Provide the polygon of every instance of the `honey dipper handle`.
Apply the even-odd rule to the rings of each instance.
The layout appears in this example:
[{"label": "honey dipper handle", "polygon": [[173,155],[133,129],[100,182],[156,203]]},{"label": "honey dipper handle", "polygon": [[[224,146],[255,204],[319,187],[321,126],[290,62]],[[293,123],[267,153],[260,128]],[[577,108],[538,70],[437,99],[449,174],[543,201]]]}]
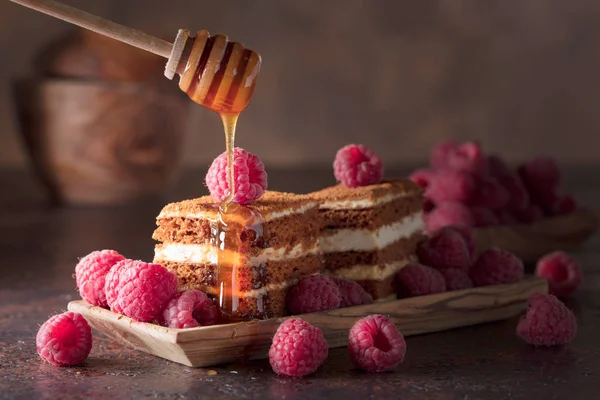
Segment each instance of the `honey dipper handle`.
[{"label": "honey dipper handle", "polygon": [[166,58],[170,57],[172,48],[172,44],[166,41],[136,30],[116,23],[53,0],[10,0],[10,1],[65,21],[100,34]]}]

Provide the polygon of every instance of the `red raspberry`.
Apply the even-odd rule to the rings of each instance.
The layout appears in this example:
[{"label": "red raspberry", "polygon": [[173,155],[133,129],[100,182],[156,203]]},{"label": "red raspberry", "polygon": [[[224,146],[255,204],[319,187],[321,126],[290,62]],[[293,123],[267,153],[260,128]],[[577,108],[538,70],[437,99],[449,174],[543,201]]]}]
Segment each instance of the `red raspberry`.
[{"label": "red raspberry", "polygon": [[328,345],[321,330],[298,318],[290,318],[280,324],[273,338],[269,353],[269,360],[273,369],[277,374],[298,377],[307,375],[315,372],[320,365],[324,362],[328,354]]},{"label": "red raspberry", "polygon": [[539,220],[543,217],[543,212],[539,206],[531,204],[522,210],[513,212],[514,217],[520,222],[526,224],[534,223]]},{"label": "red raspberry", "polygon": [[446,288],[444,278],[440,272],[430,267],[419,264],[410,264],[399,270],[397,276],[398,294],[398,298],[404,298],[432,294],[445,292]]},{"label": "red raspberry", "polygon": [[125,259],[113,265],[107,274],[105,278],[105,285],[104,289],[108,307],[112,309],[112,305],[116,303],[118,292],[117,287],[119,283],[119,277],[122,270],[128,268],[131,260]]},{"label": "red raspberry", "polygon": [[476,188],[473,195],[470,199],[468,203],[474,206],[483,206],[494,210],[503,208],[509,203],[509,193],[495,178],[488,176],[476,176],[475,178]]},{"label": "red raspberry", "polygon": [[131,260],[125,260],[115,264],[107,276],[105,287],[108,303],[112,311],[142,322],[150,322],[159,316],[167,303],[176,292],[178,284],[176,274],[160,265]]},{"label": "red raspberry", "polygon": [[[268,185],[267,175],[264,166],[259,157],[241,148],[235,148],[233,165],[234,171],[234,180],[235,184],[233,201],[242,205],[251,203],[261,197]],[[225,151],[214,160],[206,175],[205,182],[213,198],[220,202],[224,200],[229,193],[229,185],[227,173],[227,154]]]},{"label": "red raspberry", "polygon": [[513,283],[522,280],[524,275],[524,266],[522,260],[512,253],[506,250],[494,247],[491,247],[483,252],[470,270],[470,276],[475,286],[482,286],[504,284]]},{"label": "red raspberry", "polygon": [[511,170],[502,159],[497,155],[492,154],[487,157],[487,170],[489,174],[493,177],[498,178],[498,179],[512,174]]},{"label": "red raspberry", "polygon": [[455,202],[447,202],[439,204],[431,211],[423,217],[426,224],[427,230],[429,232],[434,232],[446,226],[450,225],[465,226],[469,227],[473,225],[473,216],[469,208],[461,203]]},{"label": "red raspberry", "polygon": [[107,307],[106,295],[104,289],[106,275],[114,264],[126,258],[114,250],[102,250],[100,251],[95,251],[80,259],[75,268],[75,276],[78,289],[82,299],[92,305],[103,307]]},{"label": "red raspberry", "polygon": [[518,211],[526,208],[530,200],[528,191],[520,178],[517,174],[512,174],[497,178],[501,186],[502,185],[508,194],[508,201],[505,208],[509,211]]},{"label": "red raspberry", "polygon": [[434,203],[451,202],[466,202],[472,198],[476,189],[475,182],[470,173],[450,170],[437,171],[437,173],[430,181],[426,191],[426,196],[431,199]]},{"label": "red raspberry", "polygon": [[518,168],[518,172],[524,183],[530,195],[532,202],[538,205],[549,215],[554,215],[559,200],[556,194],[560,183],[560,171],[556,162],[552,157],[539,157],[523,165]]},{"label": "red raspberry", "polygon": [[446,286],[447,291],[452,291],[459,290],[468,289],[473,287],[473,283],[466,271],[458,269],[445,269],[440,271],[443,276],[445,280]]},{"label": "red raspberry", "polygon": [[423,202],[423,212],[426,213],[430,212],[431,211],[435,208],[435,205],[431,199],[425,198]]},{"label": "red raspberry", "polygon": [[382,160],[374,151],[362,144],[350,144],[340,149],[336,154],[333,166],[335,178],[347,187],[352,188],[371,185],[380,182],[383,176],[384,169]]},{"label": "red raspberry", "polygon": [[471,208],[474,221],[474,227],[487,227],[500,225],[500,221],[494,212],[490,209],[486,207],[476,206]]},{"label": "red raspberry", "polygon": [[479,144],[474,142],[466,142],[450,150],[447,155],[447,163],[446,167],[453,170],[468,172],[478,175],[484,175],[487,171],[487,161]]},{"label": "red raspberry", "polygon": [[88,323],[81,314],[73,312],[66,312],[55,316],[47,320],[40,328],[36,337],[36,341],[37,351],[41,358],[50,363],[57,366],[64,366],[77,365],[85,361],[91,351],[92,343],[92,338],[91,329]]},{"label": "red raspberry", "polygon": [[448,140],[439,142],[435,145],[433,147],[430,153],[430,164],[432,168],[437,169],[445,169],[448,164],[448,156],[450,152],[454,150],[457,146],[455,142]]},{"label": "red raspberry", "polygon": [[561,215],[568,214],[576,210],[577,209],[577,205],[576,201],[573,196],[569,195],[565,195],[558,201],[557,212],[556,210],[556,215]]},{"label": "red raspberry", "polygon": [[472,228],[468,226],[455,225],[451,225],[443,229],[451,229],[459,232],[462,236],[469,251],[471,257],[471,261],[473,261],[476,253],[477,247],[476,239]]},{"label": "red raspberry", "polygon": [[334,281],[329,277],[322,275],[314,275],[302,278],[299,282],[288,291],[286,301],[288,311],[292,314],[299,314],[331,310],[339,307],[341,302],[341,295],[340,290]]},{"label": "red raspberry", "polygon": [[555,159],[550,157],[537,157],[529,162],[520,166],[518,172],[526,186],[534,195],[543,195],[549,192],[555,192],[560,183],[560,170]]},{"label": "red raspberry", "polygon": [[548,279],[549,293],[561,297],[566,297],[572,293],[580,284],[582,280],[582,271],[578,262],[567,254],[561,251],[557,251],[546,255],[538,261],[536,269],[536,275]]},{"label": "red raspberry", "polygon": [[391,320],[381,315],[370,315],[359,320],[354,324],[349,333],[348,348],[351,360],[353,364],[362,369],[369,372],[380,372],[392,370],[397,365],[403,361],[406,353],[406,343],[403,336],[398,330]]},{"label": "red raspberry", "polygon": [[566,344],[576,336],[578,328],[575,316],[564,304],[553,295],[534,293],[530,298],[527,312],[520,321],[516,329],[517,335],[530,344],[537,346],[558,346]]},{"label": "red raspberry", "polygon": [[340,293],[341,299],[339,307],[341,308],[373,303],[372,296],[366,292],[364,288],[354,281],[345,279],[336,278],[332,277],[332,279],[338,287]]},{"label": "red raspberry", "polygon": [[180,329],[212,325],[216,323],[216,307],[212,300],[207,297],[206,294],[198,290],[187,290],[175,294],[169,301],[159,317],[158,322],[162,325],[167,327]]},{"label": "red raspberry", "polygon": [[408,179],[416,183],[423,188],[427,188],[430,182],[435,176],[435,171],[427,169],[418,169],[409,175]]},{"label": "red raspberry", "polygon": [[471,258],[469,250],[463,236],[456,230],[451,227],[447,227],[438,231],[426,240],[420,243],[417,252],[420,263],[440,270],[442,269],[455,268],[467,271],[472,266]]}]

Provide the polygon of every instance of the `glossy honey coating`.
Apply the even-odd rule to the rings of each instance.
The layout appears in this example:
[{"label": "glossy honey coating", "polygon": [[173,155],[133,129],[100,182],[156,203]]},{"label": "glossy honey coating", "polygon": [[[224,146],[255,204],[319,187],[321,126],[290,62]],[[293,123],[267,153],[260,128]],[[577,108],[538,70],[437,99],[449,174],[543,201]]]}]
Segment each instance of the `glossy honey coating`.
[{"label": "glossy honey coating", "polygon": [[211,37],[205,29],[198,32],[196,37],[192,39],[193,43],[185,70],[181,76],[179,87],[195,102],[220,114],[238,114],[247,107],[253,94],[261,64],[261,58],[259,54],[246,48],[239,43],[228,41],[227,36],[218,34]]}]

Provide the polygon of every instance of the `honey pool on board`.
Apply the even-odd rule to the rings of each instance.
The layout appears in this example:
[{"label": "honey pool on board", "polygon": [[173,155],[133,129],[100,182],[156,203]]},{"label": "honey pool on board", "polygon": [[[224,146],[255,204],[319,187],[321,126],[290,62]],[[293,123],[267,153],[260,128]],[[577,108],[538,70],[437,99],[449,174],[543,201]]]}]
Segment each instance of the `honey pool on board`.
[{"label": "honey pool on board", "polygon": [[[241,238],[249,231],[254,231],[257,240],[262,236],[262,217],[255,210],[232,203],[235,185],[233,162],[235,135],[239,115],[248,105],[254,91],[261,64],[261,58],[259,54],[236,42],[230,42],[225,35],[210,36],[206,29],[198,32],[194,40],[185,70],[181,76],[179,86],[194,102],[215,112],[221,117],[224,126],[227,160],[227,177],[230,191],[219,207],[217,226],[212,233],[212,242],[218,249],[217,283],[220,289],[219,302],[222,316],[227,320],[237,319],[236,314],[239,303],[239,282],[236,268],[240,265],[240,259],[247,245]],[[259,309],[263,307],[262,298],[258,298]],[[240,223],[240,217],[246,222]]]}]

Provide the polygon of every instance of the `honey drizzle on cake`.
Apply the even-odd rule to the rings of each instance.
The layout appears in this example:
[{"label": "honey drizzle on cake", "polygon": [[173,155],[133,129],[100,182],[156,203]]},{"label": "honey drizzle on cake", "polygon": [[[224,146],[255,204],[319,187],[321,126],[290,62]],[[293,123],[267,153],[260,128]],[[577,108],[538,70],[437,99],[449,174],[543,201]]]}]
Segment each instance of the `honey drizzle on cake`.
[{"label": "honey drizzle on cake", "polygon": [[[265,267],[264,263],[252,267],[252,276],[245,277],[240,274],[241,263],[252,247],[260,243],[260,247],[264,247],[263,238],[263,217],[257,210],[234,203],[230,203],[227,207],[227,211],[223,213],[223,205],[218,205],[217,222],[212,226],[210,244],[218,248],[218,256],[215,280],[219,289],[218,303],[221,310],[222,322],[228,322],[247,319],[238,312],[239,302],[241,295],[242,279],[254,280],[265,275]],[[266,299],[264,294],[256,294],[257,309],[261,314],[264,310]],[[264,279],[258,279],[260,283]]]},{"label": "honey drizzle on cake", "polygon": [[[225,35],[210,36],[207,30],[198,32],[191,49],[189,59],[180,81],[180,88],[195,102],[219,114],[224,125],[227,160],[227,178],[230,191],[220,205],[215,228],[212,233],[211,242],[218,248],[217,282],[220,289],[219,304],[223,317],[228,320],[236,318],[239,288],[237,269],[240,259],[239,254],[246,250],[243,236],[254,231],[255,240],[262,238],[262,216],[255,210],[232,203],[235,193],[235,180],[233,164],[236,127],[239,115],[248,105],[253,94],[261,64],[261,58],[259,54],[236,42],[230,42]],[[242,217],[242,223],[237,220]]]}]

